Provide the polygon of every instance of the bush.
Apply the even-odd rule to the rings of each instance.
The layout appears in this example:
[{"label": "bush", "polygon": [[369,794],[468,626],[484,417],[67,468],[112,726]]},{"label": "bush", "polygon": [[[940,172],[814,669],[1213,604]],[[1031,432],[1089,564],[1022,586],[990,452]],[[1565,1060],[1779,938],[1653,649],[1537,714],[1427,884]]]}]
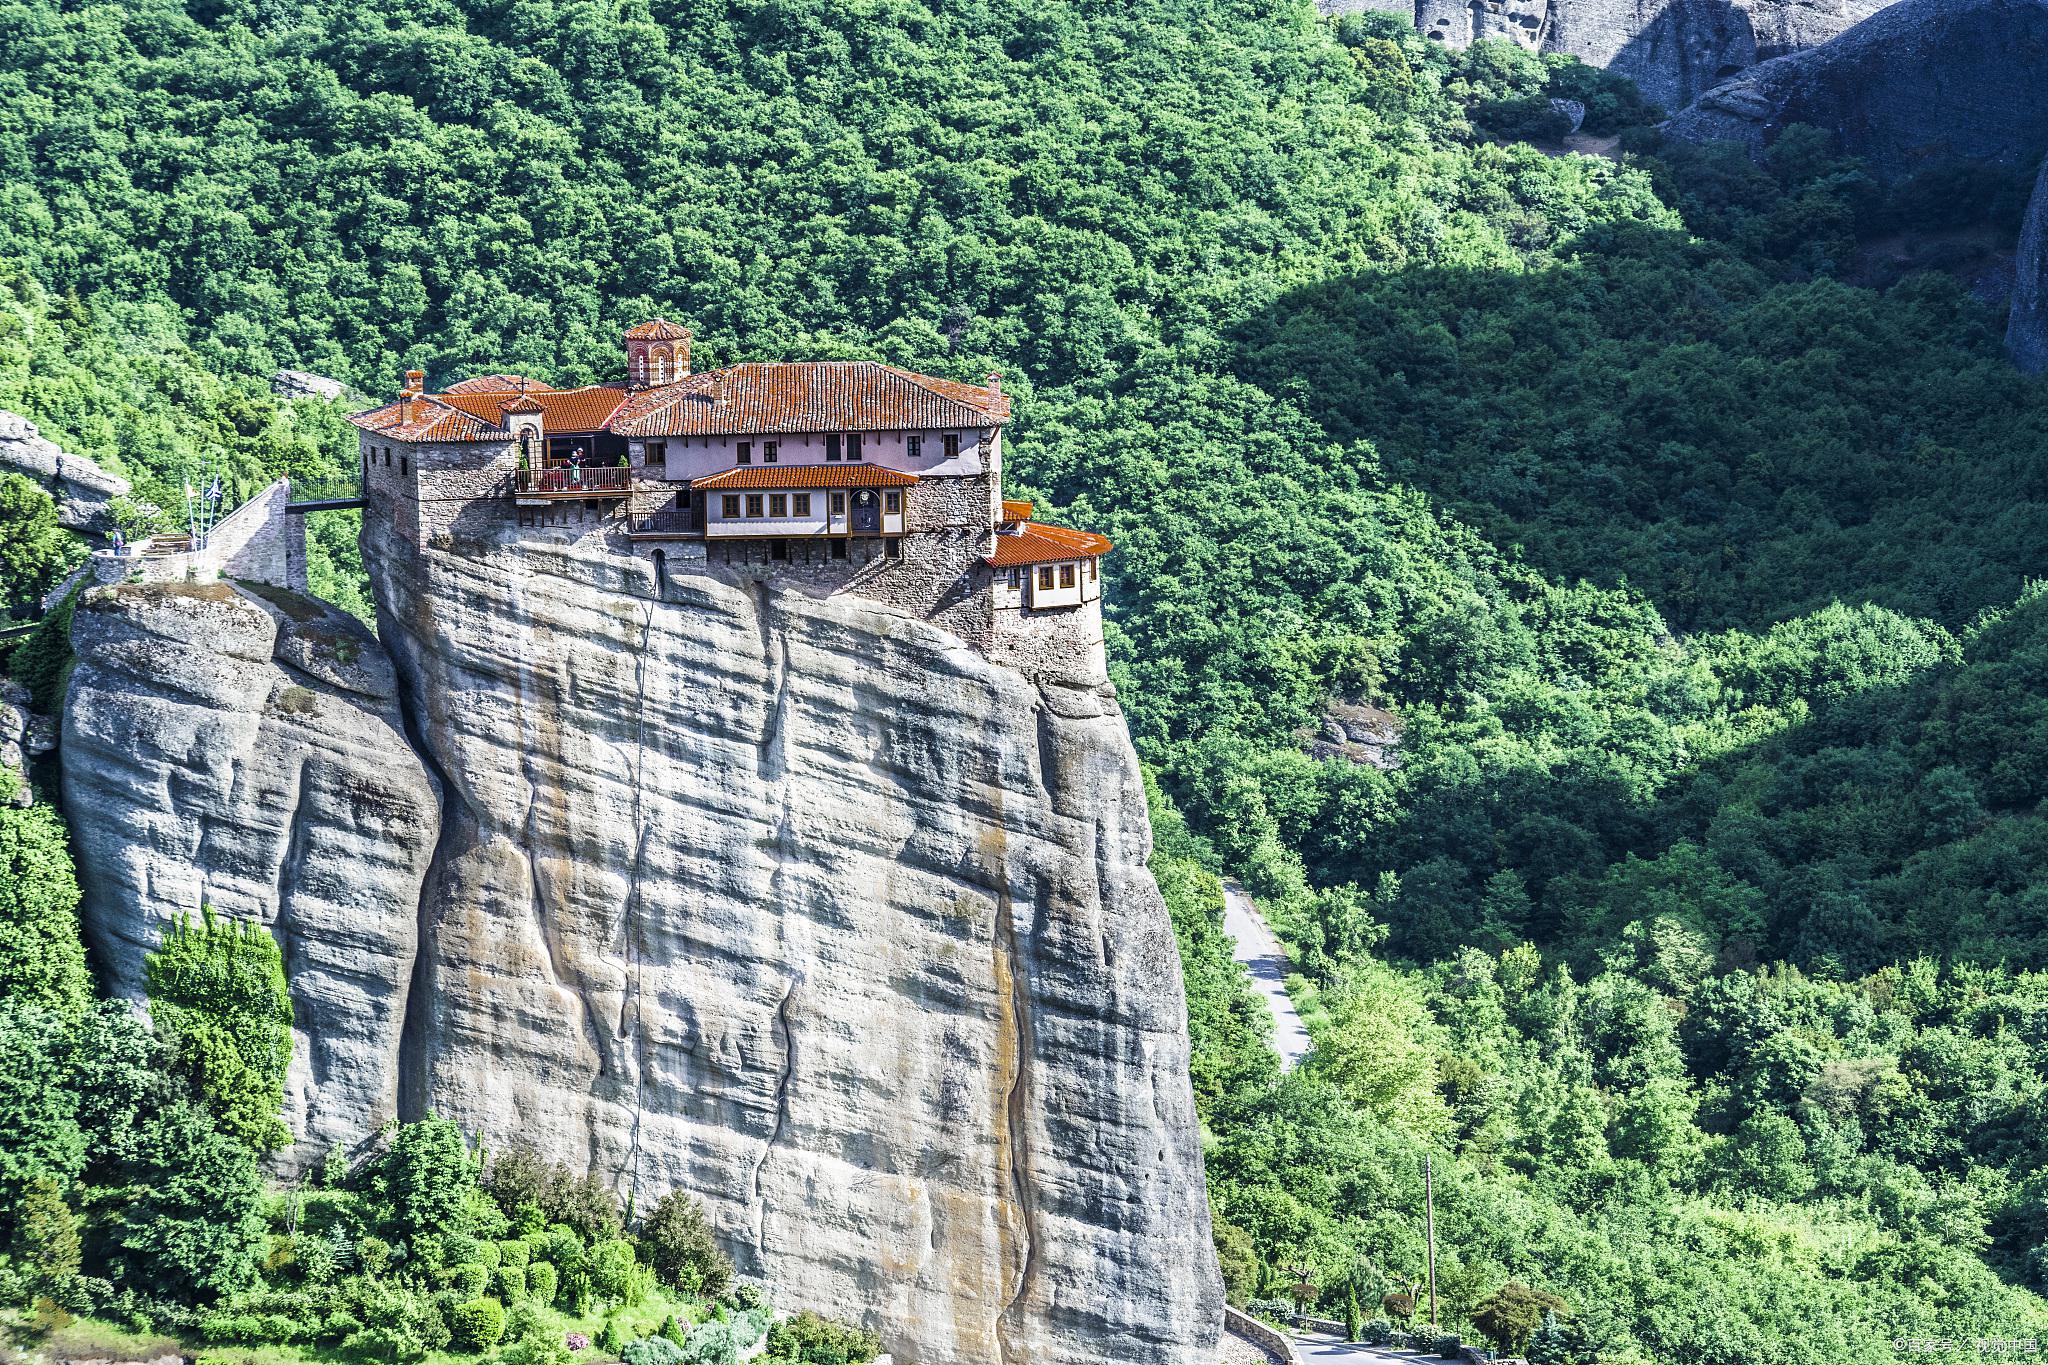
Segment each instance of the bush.
[{"label": "bush", "polygon": [[1432,1339],[1431,1345],[1435,1354],[1444,1359],[1458,1359],[1462,1345],[1461,1338],[1455,1334],[1439,1334]]},{"label": "bush", "polygon": [[636,1278],[633,1273],[636,1267],[635,1251],[630,1243],[614,1240],[602,1243],[592,1249],[588,1263],[590,1276],[597,1296],[606,1302],[630,1304],[635,1301]]},{"label": "bush", "polygon": [[636,1340],[625,1345],[620,1353],[625,1365],[684,1365],[686,1357],[682,1344],[665,1336],[659,1336]]},{"label": "bush", "polygon": [[448,1267],[442,1274],[446,1285],[459,1299],[471,1300],[481,1297],[489,1287],[490,1271],[480,1263],[469,1262]]},{"label": "bush", "polygon": [[559,1287],[557,1269],[547,1261],[536,1261],[527,1267],[526,1275],[528,1295],[531,1301],[542,1306],[552,1306]]},{"label": "bush", "polygon": [[579,1332],[568,1332],[564,1338],[564,1346],[571,1352],[579,1352],[589,1348],[590,1340],[586,1334]]},{"label": "bush", "polygon": [[444,1232],[438,1237],[440,1264],[452,1266],[481,1261],[481,1244],[477,1239],[463,1232]]},{"label": "bush", "polygon": [[476,1298],[452,1308],[449,1314],[450,1333],[456,1348],[467,1351],[480,1352],[495,1346],[503,1335],[506,1321],[504,1308],[497,1302],[486,1298]]},{"label": "bush", "polygon": [[532,1247],[524,1241],[516,1240],[507,1240],[496,1243],[499,1254],[498,1264],[500,1268],[513,1268],[524,1269],[532,1261]]},{"label": "bush", "polygon": [[863,1365],[880,1354],[881,1345],[878,1335],[868,1330],[839,1325],[808,1310],[769,1328],[765,1358],[769,1360],[795,1362],[799,1365]]},{"label": "bush", "polygon": [[501,1265],[495,1273],[495,1283],[500,1299],[508,1305],[518,1304],[528,1297],[528,1267],[522,1264],[517,1266]]},{"label": "bush", "polygon": [[526,1231],[536,1209],[545,1224],[567,1224],[583,1241],[600,1242],[619,1237],[624,1227],[617,1196],[593,1175],[576,1176],[560,1163],[548,1163],[530,1148],[515,1145],[492,1160],[483,1185],[516,1228]]},{"label": "bush", "polygon": [[606,1317],[595,1340],[599,1349],[609,1355],[619,1355],[627,1341],[625,1334],[616,1316]]},{"label": "bush", "polygon": [[727,1292],[732,1280],[733,1266],[718,1245],[701,1204],[682,1190],[672,1190],[658,1202],[641,1227],[639,1238],[643,1255],[662,1283],[683,1292],[718,1297]]},{"label": "bush", "polygon": [[1372,1346],[1386,1346],[1390,1341],[1395,1329],[1392,1323],[1384,1318],[1377,1318],[1363,1322],[1358,1338],[1360,1343]]}]

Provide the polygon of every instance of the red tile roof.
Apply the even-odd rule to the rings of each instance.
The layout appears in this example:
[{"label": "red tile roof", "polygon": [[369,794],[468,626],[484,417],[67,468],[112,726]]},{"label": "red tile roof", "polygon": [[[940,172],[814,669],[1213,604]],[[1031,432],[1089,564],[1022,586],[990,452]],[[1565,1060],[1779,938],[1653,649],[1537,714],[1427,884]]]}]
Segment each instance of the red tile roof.
[{"label": "red tile roof", "polygon": [[416,443],[468,442],[510,439],[510,433],[485,419],[429,395],[412,400],[411,421],[402,420],[403,400],[352,416],[348,420],[366,431],[398,441]]},{"label": "red tile roof", "polygon": [[623,385],[595,385],[573,390],[544,390],[523,395],[498,391],[442,395],[445,401],[485,421],[496,423],[507,405],[524,397],[538,403],[543,414],[544,429],[549,436],[597,432],[603,430],[627,397]]},{"label": "red tile roof", "polygon": [[656,319],[630,327],[624,334],[627,339],[671,340],[687,338],[693,338],[693,333],[686,327],[661,319]]},{"label": "red tile roof", "polygon": [[1005,522],[1028,521],[1033,511],[1033,504],[1029,501],[1005,499],[1002,502],[1002,517]]},{"label": "red tile roof", "polygon": [[552,386],[514,374],[499,373],[477,376],[449,385],[444,392],[451,394],[514,392],[522,390],[537,392],[551,391]]},{"label": "red tile roof", "polygon": [[1108,539],[1098,534],[1029,522],[1025,522],[1016,534],[997,534],[995,552],[985,561],[998,568],[1098,557],[1109,552],[1113,546]]},{"label": "red tile roof", "polygon": [[698,490],[859,488],[898,488],[911,486],[918,482],[918,476],[872,465],[842,464],[738,467],[691,480],[690,487]]},{"label": "red tile roof", "polygon": [[610,428],[627,436],[648,437],[793,432],[904,430],[987,427],[1008,420],[1008,398],[994,390],[929,377],[874,362],[746,363],[686,377],[675,383],[634,395]]}]

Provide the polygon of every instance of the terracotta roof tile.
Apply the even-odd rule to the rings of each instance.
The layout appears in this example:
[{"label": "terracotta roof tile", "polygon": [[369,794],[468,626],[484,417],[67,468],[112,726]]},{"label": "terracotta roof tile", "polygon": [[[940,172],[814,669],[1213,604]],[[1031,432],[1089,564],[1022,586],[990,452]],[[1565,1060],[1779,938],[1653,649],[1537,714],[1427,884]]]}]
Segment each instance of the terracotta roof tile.
[{"label": "terracotta roof tile", "polygon": [[917,484],[918,476],[868,464],[841,464],[738,467],[692,480],[689,487],[698,490],[770,489],[871,488],[900,488]]},{"label": "terracotta roof tile", "polygon": [[444,392],[450,394],[491,393],[503,392],[507,393],[520,391],[543,392],[551,391],[552,386],[514,374],[498,373],[472,377],[447,386]]},{"label": "terracotta roof tile", "polygon": [[[599,385],[572,390],[544,390],[523,395],[540,405],[545,430],[549,435],[599,432],[627,398],[623,385]],[[522,395],[498,391],[443,395],[443,400],[485,421],[496,423],[508,403],[518,400]]]},{"label": "terracotta roof tile", "polygon": [[403,400],[348,418],[353,424],[374,434],[409,443],[465,442],[509,439],[511,433],[473,414],[430,395],[424,395],[412,401],[411,421],[402,421]]},{"label": "terracotta roof tile", "polygon": [[693,338],[693,333],[688,328],[660,318],[638,324],[626,330],[624,336],[628,339],[669,340]]},{"label": "terracotta roof tile", "polygon": [[1028,521],[1033,511],[1033,504],[1028,501],[1005,499],[1002,502],[1002,517],[1005,522]]},{"label": "terracotta roof tile", "polygon": [[1000,568],[1102,556],[1113,547],[1108,539],[1098,534],[1029,522],[1025,522],[1016,534],[997,534],[995,552],[985,561]]},{"label": "terracotta roof tile", "polygon": [[666,386],[634,395],[610,425],[612,430],[631,436],[648,437],[758,433],[905,430],[986,427],[1008,420],[1008,399],[996,391],[920,375],[873,362],[794,362],[743,364],[693,375]]}]

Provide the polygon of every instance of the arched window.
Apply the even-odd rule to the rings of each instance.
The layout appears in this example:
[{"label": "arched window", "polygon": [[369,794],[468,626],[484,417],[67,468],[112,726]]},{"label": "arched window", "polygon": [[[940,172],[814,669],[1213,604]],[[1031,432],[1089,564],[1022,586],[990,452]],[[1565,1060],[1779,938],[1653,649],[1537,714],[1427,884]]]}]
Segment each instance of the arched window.
[{"label": "arched window", "polygon": [[635,347],[632,353],[630,367],[630,377],[635,386],[644,383],[646,376],[646,351],[644,347]]},{"label": "arched window", "polygon": [[524,427],[519,434],[519,460],[522,468],[533,468],[534,432],[531,427]]},{"label": "arched window", "polygon": [[665,594],[668,587],[666,556],[664,549],[656,548],[652,553],[652,561],[657,583],[658,592]]}]

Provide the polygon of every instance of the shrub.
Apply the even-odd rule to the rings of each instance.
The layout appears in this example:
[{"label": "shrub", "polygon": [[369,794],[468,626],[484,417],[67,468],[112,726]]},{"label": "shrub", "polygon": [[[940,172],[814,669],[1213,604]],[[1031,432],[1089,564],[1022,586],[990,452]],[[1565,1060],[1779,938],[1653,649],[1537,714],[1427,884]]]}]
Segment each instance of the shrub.
[{"label": "shrub", "polygon": [[671,1313],[665,1317],[659,1330],[660,1337],[678,1346],[684,1344],[686,1338],[684,1324],[680,1322],[675,1314]]},{"label": "shrub", "polygon": [[559,1286],[557,1269],[547,1261],[536,1261],[527,1267],[527,1290],[531,1301],[542,1306],[553,1305]]},{"label": "shrub", "polygon": [[476,1261],[450,1266],[444,1273],[444,1279],[449,1289],[460,1299],[469,1300],[481,1297],[489,1287],[490,1273],[486,1267]]},{"label": "shrub", "polygon": [[1463,1342],[1457,1334],[1440,1334],[1433,1337],[1431,1345],[1434,1353],[1444,1359],[1458,1359]]},{"label": "shrub", "polygon": [[1565,1309],[1564,1301],[1555,1295],[1531,1288],[1517,1281],[1508,1281],[1473,1310],[1470,1320],[1502,1350],[1514,1355],[1523,1354],[1530,1338],[1548,1313],[1561,1312]]},{"label": "shrub", "polygon": [[356,1257],[364,1275],[372,1279],[382,1278],[389,1273],[392,1262],[392,1250],[389,1244],[372,1235],[366,1235],[358,1240],[355,1246]]},{"label": "shrub", "polygon": [[529,1147],[515,1146],[494,1158],[483,1183],[500,1208],[523,1233],[537,1210],[543,1223],[569,1225],[584,1241],[599,1242],[617,1238],[624,1228],[617,1196],[593,1175],[576,1176],[560,1163],[548,1163]]},{"label": "shrub", "polygon": [[464,1140],[454,1122],[430,1116],[415,1123],[401,1125],[383,1162],[393,1222],[408,1243],[416,1243],[446,1231],[457,1232],[476,1175]]},{"label": "shrub", "polygon": [[1358,1338],[1360,1343],[1372,1346],[1384,1346],[1388,1344],[1395,1330],[1393,1324],[1385,1318],[1375,1318],[1362,1324]]},{"label": "shrub", "polygon": [[564,1346],[571,1352],[579,1352],[589,1348],[590,1340],[586,1334],[579,1332],[568,1332],[564,1338]]},{"label": "shrub", "polygon": [[452,1308],[449,1314],[449,1325],[452,1340],[458,1349],[480,1353],[496,1345],[504,1333],[506,1319],[504,1310],[498,1302],[485,1298],[476,1298]]},{"label": "shrub", "polygon": [[861,1365],[874,1359],[881,1350],[879,1336],[871,1331],[837,1324],[808,1310],[769,1328],[767,1341],[766,1360],[796,1362],[800,1365]]},{"label": "shrub", "polygon": [[460,1258],[465,1261],[473,1261],[483,1266],[488,1270],[496,1270],[501,1263],[502,1257],[501,1244],[496,1241],[482,1241],[477,1243],[476,1255]]},{"label": "shrub", "polygon": [[516,1268],[523,1269],[530,1264],[532,1257],[532,1247],[524,1241],[516,1240],[507,1240],[496,1243],[499,1254],[498,1265],[502,1268]]},{"label": "shrub", "polygon": [[259,1155],[288,1145],[292,1136],[277,1116],[283,1105],[285,1076],[291,1059],[293,1015],[280,949],[271,934],[259,925],[217,918],[204,904],[199,921],[182,915],[144,962],[152,1022],[216,1121],[217,1128]]},{"label": "shrub", "polygon": [[732,1264],[719,1247],[701,1204],[682,1190],[672,1190],[657,1203],[644,1222],[639,1235],[643,1254],[661,1282],[680,1291],[718,1297],[727,1292],[732,1280]]},{"label": "shrub", "polygon": [[494,1279],[500,1299],[508,1305],[518,1304],[526,1299],[528,1294],[528,1267],[524,1265],[512,1266],[501,1265],[495,1273]]},{"label": "shrub", "polygon": [[600,1350],[609,1355],[619,1355],[627,1341],[625,1334],[616,1315],[606,1317],[596,1338],[596,1343]]},{"label": "shrub", "polygon": [[476,1238],[460,1232],[443,1232],[439,1238],[440,1263],[451,1266],[481,1261],[481,1244]]},{"label": "shrub", "polygon": [[682,1365],[686,1358],[681,1342],[664,1336],[636,1340],[625,1345],[620,1352],[624,1365]]},{"label": "shrub", "polygon": [[602,1243],[592,1249],[588,1260],[589,1274],[598,1297],[612,1303],[634,1303],[636,1255],[633,1246],[625,1241],[614,1240]]}]

